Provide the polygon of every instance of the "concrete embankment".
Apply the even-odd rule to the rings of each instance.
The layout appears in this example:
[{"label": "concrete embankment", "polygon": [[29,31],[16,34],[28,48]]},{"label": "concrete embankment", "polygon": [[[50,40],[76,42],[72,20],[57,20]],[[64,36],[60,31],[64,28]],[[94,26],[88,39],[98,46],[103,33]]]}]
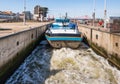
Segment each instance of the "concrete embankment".
[{"label": "concrete embankment", "polygon": [[102,30],[98,28],[97,29],[95,28],[83,25],[79,25],[79,29],[83,34],[84,36],[87,40],[90,46],[96,51],[100,54],[104,56],[106,58],[111,62],[115,64],[116,66],[120,68],[120,60],[119,62],[120,58],[120,33],[111,33],[107,31]]},{"label": "concrete embankment", "polygon": [[8,77],[12,74],[10,73],[13,72],[21,63],[26,57],[27,56],[29,56],[27,55],[31,53],[31,52],[39,42],[42,37],[43,39],[43,35],[45,31],[50,23],[46,23],[46,24],[35,27],[25,28],[13,33],[0,37],[0,83],[3,83],[6,79]]}]

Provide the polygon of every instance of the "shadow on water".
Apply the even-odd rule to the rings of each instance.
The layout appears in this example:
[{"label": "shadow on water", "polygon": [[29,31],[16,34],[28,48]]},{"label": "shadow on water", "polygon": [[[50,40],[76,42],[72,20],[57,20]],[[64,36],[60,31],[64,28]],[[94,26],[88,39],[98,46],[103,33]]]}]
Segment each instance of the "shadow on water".
[{"label": "shadow on water", "polygon": [[52,76],[61,71],[62,70],[52,70],[50,69],[51,63],[50,63],[53,52],[53,49],[49,46],[51,45],[49,45],[44,42],[38,46],[32,53],[32,54],[27,57],[24,62],[15,72],[6,82],[6,84],[44,84],[46,79],[50,77],[51,76]]}]

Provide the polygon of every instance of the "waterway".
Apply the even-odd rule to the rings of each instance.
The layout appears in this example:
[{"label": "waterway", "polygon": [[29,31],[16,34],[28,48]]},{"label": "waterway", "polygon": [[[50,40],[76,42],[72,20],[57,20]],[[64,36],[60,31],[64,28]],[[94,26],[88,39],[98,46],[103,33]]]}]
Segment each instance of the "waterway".
[{"label": "waterway", "polygon": [[22,64],[6,82],[6,84],[120,84],[120,71],[118,70],[114,67],[109,64],[107,60],[102,57],[98,55],[90,48],[89,48],[85,45],[77,49],[63,48],[59,49],[55,49],[51,48],[48,44],[40,44],[40,45],[36,47],[36,48],[25,60]]}]

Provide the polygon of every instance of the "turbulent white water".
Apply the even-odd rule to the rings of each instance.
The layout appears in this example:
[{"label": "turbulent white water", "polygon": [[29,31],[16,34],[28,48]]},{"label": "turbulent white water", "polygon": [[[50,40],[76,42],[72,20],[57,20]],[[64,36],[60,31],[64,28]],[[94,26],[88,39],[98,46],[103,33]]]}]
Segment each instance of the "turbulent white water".
[{"label": "turbulent white water", "polygon": [[45,45],[40,45],[35,49],[29,57],[27,57],[23,64],[19,67],[19,68],[6,82],[6,84],[120,84],[120,71],[110,65],[109,64],[107,60],[95,54],[90,48],[86,49],[80,48],[76,50],[70,49],[70,48],[52,49]]}]

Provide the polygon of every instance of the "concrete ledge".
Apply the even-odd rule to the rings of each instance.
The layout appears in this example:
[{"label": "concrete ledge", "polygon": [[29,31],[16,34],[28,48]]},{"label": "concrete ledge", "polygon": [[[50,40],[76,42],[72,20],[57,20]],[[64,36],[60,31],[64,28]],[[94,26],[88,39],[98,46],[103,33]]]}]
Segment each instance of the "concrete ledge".
[{"label": "concrete ledge", "polygon": [[[26,22],[26,25],[25,25],[21,22],[17,22],[13,23],[0,23],[0,28],[5,30],[0,30],[0,37],[6,36],[12,34],[23,31],[36,28],[38,27],[52,23],[53,22]],[[11,30],[6,30],[6,29],[10,29]]]},{"label": "concrete ledge", "polygon": [[106,28],[105,29],[101,27],[96,27],[85,25],[79,24],[79,26],[90,29],[98,31],[107,33],[112,34],[114,34],[120,36],[120,31],[118,30],[114,31],[110,29]]}]

